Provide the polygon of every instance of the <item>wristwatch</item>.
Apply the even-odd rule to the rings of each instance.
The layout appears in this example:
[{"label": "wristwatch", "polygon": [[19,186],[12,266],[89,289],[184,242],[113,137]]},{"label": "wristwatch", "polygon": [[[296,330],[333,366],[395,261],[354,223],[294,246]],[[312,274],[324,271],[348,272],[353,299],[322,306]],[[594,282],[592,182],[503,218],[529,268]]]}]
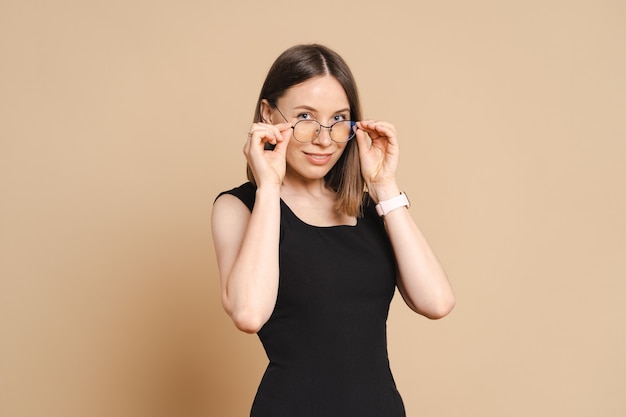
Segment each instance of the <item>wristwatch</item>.
[{"label": "wristwatch", "polygon": [[401,207],[410,207],[410,202],[408,198],[404,192],[401,192],[400,195],[385,201],[380,201],[375,207],[378,215],[382,217],[394,210]]}]

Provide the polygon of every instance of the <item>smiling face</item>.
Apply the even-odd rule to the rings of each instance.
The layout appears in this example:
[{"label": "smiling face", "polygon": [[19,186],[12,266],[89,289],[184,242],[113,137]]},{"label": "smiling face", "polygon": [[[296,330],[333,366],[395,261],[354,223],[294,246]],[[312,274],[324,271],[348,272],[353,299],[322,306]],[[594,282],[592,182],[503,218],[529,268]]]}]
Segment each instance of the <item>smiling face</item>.
[{"label": "smiling face", "polygon": [[[318,76],[290,88],[275,103],[279,110],[265,106],[266,119],[274,123],[280,123],[284,121],[282,113],[289,123],[294,124],[301,120],[316,120],[324,126],[329,126],[337,121],[350,119],[350,105],[345,92],[339,82],[333,76]],[[322,128],[318,137],[309,143],[300,143],[292,137],[287,148],[286,158],[287,166],[286,178],[290,177],[304,182],[322,180],[339,159],[345,148],[347,143],[337,143],[330,139],[329,129]]]}]

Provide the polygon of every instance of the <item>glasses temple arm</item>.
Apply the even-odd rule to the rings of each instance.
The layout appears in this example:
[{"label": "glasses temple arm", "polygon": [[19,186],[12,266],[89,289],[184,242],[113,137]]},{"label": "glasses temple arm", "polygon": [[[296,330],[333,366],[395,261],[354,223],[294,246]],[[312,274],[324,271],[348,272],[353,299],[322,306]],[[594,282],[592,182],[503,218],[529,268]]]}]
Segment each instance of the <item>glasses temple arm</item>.
[{"label": "glasses temple arm", "polygon": [[285,121],[289,123],[289,121],[280,110],[277,106],[275,102],[274,101],[270,101],[268,100],[271,105],[276,109],[283,118]]}]

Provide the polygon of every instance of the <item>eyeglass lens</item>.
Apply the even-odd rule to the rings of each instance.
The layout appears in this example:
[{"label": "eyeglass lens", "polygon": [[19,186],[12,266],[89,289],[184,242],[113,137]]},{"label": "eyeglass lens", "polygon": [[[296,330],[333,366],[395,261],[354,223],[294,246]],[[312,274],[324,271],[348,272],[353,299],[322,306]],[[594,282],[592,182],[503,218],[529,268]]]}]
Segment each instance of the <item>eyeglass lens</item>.
[{"label": "eyeglass lens", "polygon": [[[319,136],[322,126],[320,123],[314,120],[302,120],[293,125],[294,133],[294,137],[297,141],[306,143],[311,142]],[[341,143],[349,141],[355,134],[354,130],[355,122],[347,120],[345,121],[340,121],[333,124],[329,127],[330,136],[333,141]]]}]

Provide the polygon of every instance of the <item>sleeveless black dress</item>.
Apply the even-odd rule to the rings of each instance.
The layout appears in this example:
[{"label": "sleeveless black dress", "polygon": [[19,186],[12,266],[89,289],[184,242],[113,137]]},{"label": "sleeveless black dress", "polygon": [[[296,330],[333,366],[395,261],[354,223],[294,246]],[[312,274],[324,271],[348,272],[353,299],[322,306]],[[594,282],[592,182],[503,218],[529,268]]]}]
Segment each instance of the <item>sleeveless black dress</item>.
[{"label": "sleeveless black dress", "polygon": [[[251,417],[405,417],[405,410],[390,370],[387,351],[386,324],[390,303],[394,294],[396,269],[393,252],[382,222],[371,202],[366,206],[364,216],[358,219],[356,226],[318,227],[303,223],[281,199],[281,220],[279,258],[280,275],[277,301],[271,317],[258,333],[269,360],[269,364],[260,384],[251,411]],[[254,205],[256,189],[250,182],[226,192],[240,198],[251,211]]]}]

